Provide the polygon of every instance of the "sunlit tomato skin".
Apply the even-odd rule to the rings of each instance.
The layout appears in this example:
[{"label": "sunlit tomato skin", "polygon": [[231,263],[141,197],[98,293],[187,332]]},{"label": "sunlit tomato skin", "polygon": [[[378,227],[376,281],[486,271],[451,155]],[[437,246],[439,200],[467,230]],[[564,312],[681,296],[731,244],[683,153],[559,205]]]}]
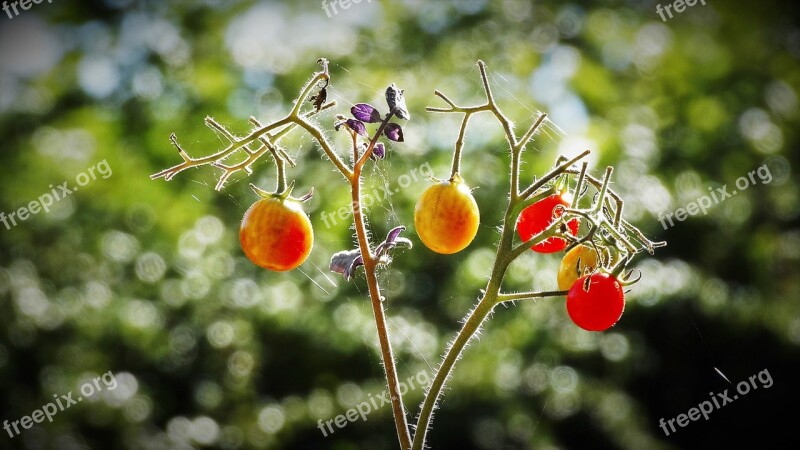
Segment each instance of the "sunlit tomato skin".
[{"label": "sunlit tomato skin", "polygon": [[[613,276],[603,273],[596,273],[585,277],[578,278],[570,289],[567,296],[566,307],[571,320],[578,326],[588,331],[605,331],[616,323],[620,318],[624,310],[625,302],[622,287]],[[584,285],[588,276],[589,280],[588,290],[584,290]]]},{"label": "sunlit tomato skin", "polygon": [[458,177],[453,180],[440,182],[428,188],[422,195],[416,204],[414,217],[416,231],[421,240],[430,250],[442,254],[451,254],[461,251],[469,245],[476,235],[480,221],[480,216],[478,206],[468,187]]},{"label": "sunlit tomato skin", "polygon": [[[553,221],[554,213],[553,209],[560,205],[568,207],[569,203],[561,194],[553,194],[529,206],[523,210],[518,218],[516,226],[521,239],[526,241],[545,230]],[[560,251],[567,247],[567,243],[565,239],[556,237],[552,237],[531,247],[533,250],[540,253],[552,253]],[[571,234],[577,235],[579,224],[578,218],[568,221],[567,226]]]},{"label": "sunlit tomato skin", "polygon": [[291,199],[282,199],[278,197],[271,197],[259,200],[250,207],[243,217],[240,230],[240,242],[246,256],[255,264],[268,270],[281,272],[291,270],[301,265],[309,255],[312,247],[314,238],[311,223],[307,215],[303,211],[299,202]]},{"label": "sunlit tomato skin", "polygon": [[[601,261],[598,261],[598,254],[596,250],[589,246],[581,244],[573,248],[564,255],[557,275],[558,285],[560,290],[569,290],[577,279],[582,276],[597,269]],[[606,256],[609,253],[605,251]]]}]

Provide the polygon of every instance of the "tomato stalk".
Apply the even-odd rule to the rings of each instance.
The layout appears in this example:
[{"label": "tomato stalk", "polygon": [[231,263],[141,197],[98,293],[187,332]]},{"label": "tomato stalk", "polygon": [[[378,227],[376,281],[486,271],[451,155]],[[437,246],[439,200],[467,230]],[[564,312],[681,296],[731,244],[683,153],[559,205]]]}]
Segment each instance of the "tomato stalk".
[{"label": "tomato stalk", "polygon": [[361,175],[364,164],[372,153],[376,144],[395,112],[391,111],[384,119],[369,144],[364,154],[359,157],[357,133],[350,129],[352,139],[354,167],[349,177],[353,210],[353,217],[359,249],[363,262],[374,316],[379,340],[380,349],[398,437],[402,450],[408,450],[411,446],[411,438],[405,409],[400,388],[400,384],[386,320],[386,316],[376,272],[378,261],[369,243],[366,225],[362,209],[361,186]]}]

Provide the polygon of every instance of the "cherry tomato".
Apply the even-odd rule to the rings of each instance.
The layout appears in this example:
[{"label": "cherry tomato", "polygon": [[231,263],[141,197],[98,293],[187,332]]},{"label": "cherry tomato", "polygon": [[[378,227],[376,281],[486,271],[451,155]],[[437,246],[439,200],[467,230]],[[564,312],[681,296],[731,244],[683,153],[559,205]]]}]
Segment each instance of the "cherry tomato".
[{"label": "cherry tomato", "polygon": [[[558,285],[560,290],[569,290],[577,279],[598,268],[602,261],[598,261],[598,254],[595,248],[582,244],[573,248],[564,255],[557,275]],[[604,249],[599,250],[604,253],[604,259],[608,259],[608,251]]]},{"label": "cherry tomato", "polygon": [[300,266],[310,254],[314,238],[310,220],[303,210],[299,202],[290,198],[282,199],[276,196],[261,199],[252,205],[245,214],[242,220],[240,231],[240,242],[246,256],[255,264],[263,268],[273,271],[288,271]]},{"label": "cherry tomato", "polygon": [[423,243],[432,251],[442,254],[451,254],[461,251],[469,245],[477,234],[480,218],[478,206],[468,187],[464,184],[460,177],[456,176],[453,180],[441,182],[430,187],[424,192],[416,204],[414,217],[416,231]]},{"label": "cherry tomato", "polygon": [[[603,273],[595,273],[591,275],[579,278],[570,289],[567,296],[566,307],[571,320],[580,327],[589,331],[604,331],[614,325],[622,315],[625,306],[624,295],[621,285],[613,276]],[[583,289],[587,278],[589,279],[588,290]]]},{"label": "cherry tomato", "polygon": [[[517,230],[522,240],[526,241],[545,230],[554,221],[554,208],[561,205],[568,207],[569,203],[561,194],[554,194],[543,199],[527,207],[521,212],[516,224]],[[564,238],[552,237],[531,247],[533,250],[540,253],[554,253],[562,250],[567,246],[567,242]],[[578,218],[567,221],[567,226],[571,234],[577,235],[579,224]]]}]

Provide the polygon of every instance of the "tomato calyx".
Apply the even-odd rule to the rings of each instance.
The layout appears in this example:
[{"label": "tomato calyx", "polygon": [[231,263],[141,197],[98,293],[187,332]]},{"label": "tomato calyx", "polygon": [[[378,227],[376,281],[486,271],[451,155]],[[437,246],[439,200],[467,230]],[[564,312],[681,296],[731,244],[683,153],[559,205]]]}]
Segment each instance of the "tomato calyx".
[{"label": "tomato calyx", "polygon": [[312,187],[309,192],[299,198],[293,197],[291,195],[295,185],[295,181],[292,181],[282,192],[269,192],[262,189],[250,182],[250,186],[253,191],[263,199],[277,199],[281,201],[289,200],[300,203],[305,203],[313,197],[314,192],[314,188]]}]

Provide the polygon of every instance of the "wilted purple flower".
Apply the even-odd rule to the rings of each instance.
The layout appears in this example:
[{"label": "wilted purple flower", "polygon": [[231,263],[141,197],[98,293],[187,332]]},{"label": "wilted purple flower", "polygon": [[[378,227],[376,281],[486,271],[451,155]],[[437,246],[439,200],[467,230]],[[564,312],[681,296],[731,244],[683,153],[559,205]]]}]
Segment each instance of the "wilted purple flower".
[{"label": "wilted purple flower", "polygon": [[[363,265],[363,259],[358,249],[337,252],[331,257],[330,270],[333,272],[342,274],[347,282],[351,279],[357,267]],[[387,252],[398,246],[412,248],[412,242],[408,239],[399,236],[401,232],[405,230],[406,226],[397,226],[388,233],[385,241],[378,245],[375,251],[376,256],[381,263],[386,264],[392,261]]]},{"label": "wilted purple flower", "polygon": [[397,142],[403,142],[404,140],[402,128],[397,124],[393,123],[389,123],[385,128],[384,133],[388,139]]},{"label": "wilted purple flower", "polygon": [[409,120],[411,116],[407,108],[404,96],[404,90],[399,89],[393,82],[386,90],[386,98],[389,108],[395,111],[395,113],[399,118]]},{"label": "wilted purple flower", "polygon": [[382,258],[383,256],[387,255],[388,251],[398,246],[403,246],[408,248],[412,248],[412,242],[406,238],[400,237],[401,232],[405,230],[406,226],[399,226],[390,230],[385,241],[378,245],[376,249],[376,254],[378,258]]},{"label": "wilted purple flower", "polygon": [[351,112],[354,117],[362,122],[371,123],[381,122],[382,120],[380,112],[375,108],[368,104],[361,103],[355,105],[351,108]]},{"label": "wilted purple flower", "polygon": [[347,282],[352,278],[355,269],[364,263],[359,250],[350,250],[348,251],[342,251],[338,252],[331,257],[330,270],[333,272],[342,274]]}]

